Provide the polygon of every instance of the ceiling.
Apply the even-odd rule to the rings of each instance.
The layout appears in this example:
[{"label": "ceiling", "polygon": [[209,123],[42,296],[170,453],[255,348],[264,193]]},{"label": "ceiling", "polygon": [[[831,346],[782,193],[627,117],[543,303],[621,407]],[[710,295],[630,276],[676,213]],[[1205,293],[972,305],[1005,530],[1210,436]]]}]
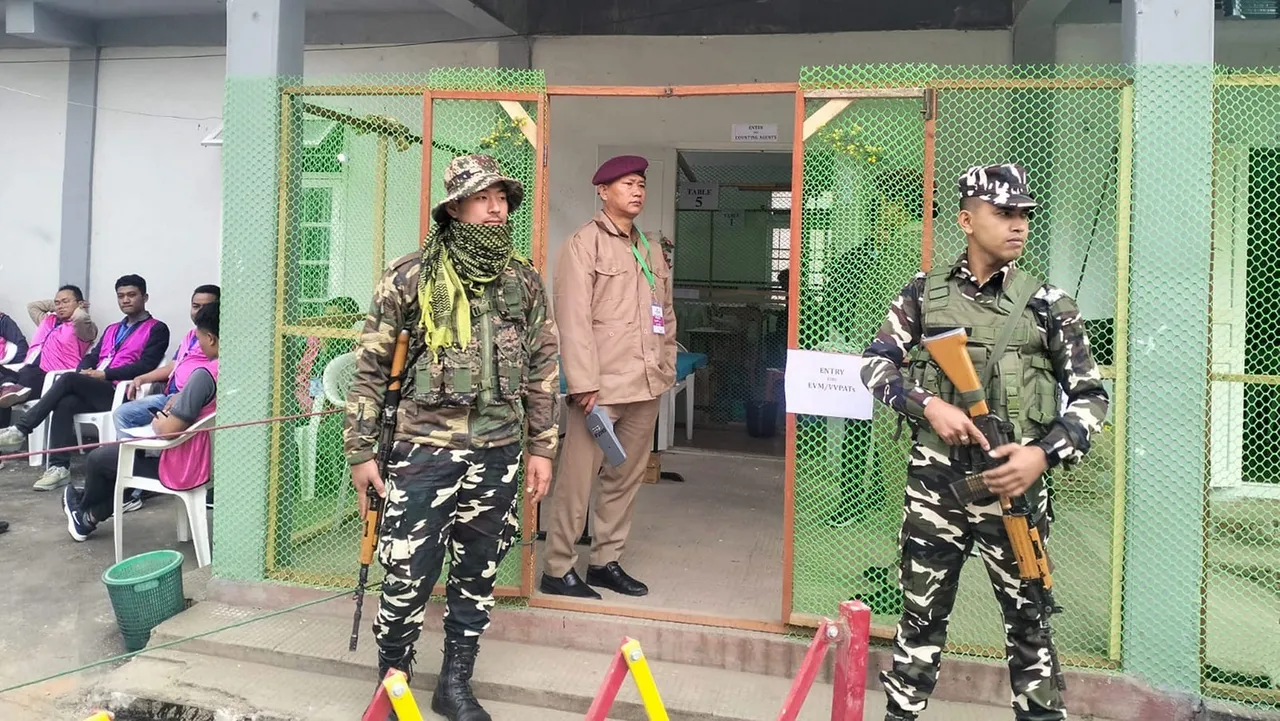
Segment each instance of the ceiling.
[{"label": "ceiling", "polygon": [[[881,0],[304,0],[307,12],[307,41],[313,43],[399,43],[513,35],[721,35],[899,30],[940,28],[973,29],[1009,27],[1013,19],[1013,0],[915,0],[894,3]],[[48,33],[7,28],[0,36],[0,46],[149,45],[215,45],[225,42],[226,0],[0,0],[0,18],[14,10],[14,17],[31,17],[31,3]]]},{"label": "ceiling", "polygon": [[[91,20],[107,20],[131,18],[184,16],[195,15],[225,15],[226,0],[40,0],[40,4],[67,14]],[[424,8],[434,10],[434,6],[427,0],[305,0],[308,12],[351,12],[370,13],[393,12],[422,12]],[[10,0],[0,0],[0,8],[4,8]]]}]

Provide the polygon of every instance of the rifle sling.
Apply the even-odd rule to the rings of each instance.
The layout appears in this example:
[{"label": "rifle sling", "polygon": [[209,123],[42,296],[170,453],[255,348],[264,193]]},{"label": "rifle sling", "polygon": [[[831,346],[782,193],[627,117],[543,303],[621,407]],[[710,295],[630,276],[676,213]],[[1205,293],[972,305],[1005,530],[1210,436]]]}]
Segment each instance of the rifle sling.
[{"label": "rifle sling", "polygon": [[1015,269],[1009,270],[1016,275],[1010,279],[1013,286],[1012,309],[1008,318],[996,338],[979,377],[981,386],[985,389],[989,387],[996,367],[1015,331],[1024,310],[1037,289],[1037,284],[1029,277],[1023,276]]}]

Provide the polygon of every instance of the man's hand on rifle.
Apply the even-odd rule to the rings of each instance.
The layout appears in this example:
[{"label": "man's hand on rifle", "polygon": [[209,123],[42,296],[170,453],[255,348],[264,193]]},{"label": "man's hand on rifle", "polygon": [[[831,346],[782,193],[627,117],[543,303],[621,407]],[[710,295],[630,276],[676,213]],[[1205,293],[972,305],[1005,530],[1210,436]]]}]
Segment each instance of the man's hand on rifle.
[{"label": "man's hand on rifle", "polygon": [[1013,443],[1001,446],[990,453],[993,458],[1007,458],[1006,462],[984,473],[983,480],[990,491],[1002,497],[1014,497],[1022,495],[1048,468],[1047,458],[1042,448]]},{"label": "man's hand on rifle", "polygon": [[550,459],[540,456],[530,455],[526,467],[526,480],[527,502],[536,504],[546,497],[549,490],[552,476],[552,464]]},{"label": "man's hand on rifle", "polygon": [[968,414],[957,407],[934,396],[925,406],[924,417],[940,438],[947,444],[953,446],[976,444],[986,450],[991,450],[985,437],[973,423]]},{"label": "man's hand on rifle", "polygon": [[352,482],[357,494],[360,515],[363,517],[369,510],[369,500],[367,490],[371,484],[379,496],[385,499],[386,493],[384,484],[379,474],[377,461],[371,460],[350,467]]}]

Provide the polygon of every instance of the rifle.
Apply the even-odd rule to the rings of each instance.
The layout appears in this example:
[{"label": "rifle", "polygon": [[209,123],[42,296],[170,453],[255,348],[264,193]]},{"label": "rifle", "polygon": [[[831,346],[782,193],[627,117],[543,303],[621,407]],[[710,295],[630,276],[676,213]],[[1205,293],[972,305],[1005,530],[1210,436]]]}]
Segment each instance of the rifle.
[{"label": "rifle", "polygon": [[[377,462],[379,476],[385,483],[395,434],[397,412],[401,396],[401,387],[405,377],[409,340],[409,330],[401,330],[397,339],[393,357],[390,383],[384,398],[380,422],[380,433]],[[368,499],[368,510],[365,515],[360,548],[360,567],[354,599],[356,604],[349,646],[350,652],[357,649],[365,590],[367,584],[369,568],[372,562],[379,535],[383,506],[383,500],[371,483],[366,491]]]},{"label": "rifle", "polygon": [[[1001,497],[1002,521],[1014,553],[1023,592],[1032,604],[1025,608],[1028,620],[1037,621],[1046,638],[1052,662],[1052,677],[1059,690],[1065,691],[1065,682],[1053,644],[1049,617],[1064,610],[1055,602],[1048,557],[1037,527],[1029,523],[1031,509],[1024,495],[1013,498]],[[973,399],[967,410],[973,423],[986,438],[991,449],[1013,442],[1014,425],[990,411],[979,378],[967,349],[967,332],[963,329],[953,329],[921,340],[936,363],[966,402]],[[952,461],[965,472],[965,477],[951,484],[951,491],[962,504],[992,497],[983,480],[983,473],[1005,462],[993,458],[977,444],[952,448]]]}]

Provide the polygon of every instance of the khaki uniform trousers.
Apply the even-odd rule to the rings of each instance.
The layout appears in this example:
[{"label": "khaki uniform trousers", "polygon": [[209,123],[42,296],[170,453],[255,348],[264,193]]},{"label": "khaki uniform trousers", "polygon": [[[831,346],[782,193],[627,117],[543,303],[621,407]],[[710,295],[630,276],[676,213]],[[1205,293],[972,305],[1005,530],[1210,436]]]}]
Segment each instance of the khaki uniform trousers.
[{"label": "khaki uniform trousers", "polygon": [[562,577],[575,567],[577,556],[574,545],[581,535],[590,501],[593,482],[599,474],[600,486],[592,520],[593,545],[589,565],[601,566],[620,559],[630,530],[635,499],[651,454],[654,431],[659,409],[659,399],[607,406],[616,434],[626,453],[627,459],[621,467],[603,466],[603,452],[587,429],[585,415],[580,407],[569,403],[564,423],[565,439],[551,498],[552,511],[546,546],[545,572],[554,577]]}]

